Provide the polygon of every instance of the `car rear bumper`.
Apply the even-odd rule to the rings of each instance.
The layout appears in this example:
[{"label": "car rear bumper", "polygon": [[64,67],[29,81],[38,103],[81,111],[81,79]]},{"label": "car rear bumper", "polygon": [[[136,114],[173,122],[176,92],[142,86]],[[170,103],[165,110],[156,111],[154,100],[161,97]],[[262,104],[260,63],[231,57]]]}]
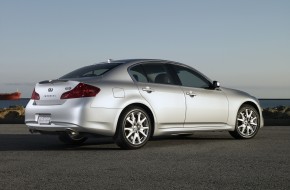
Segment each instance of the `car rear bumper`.
[{"label": "car rear bumper", "polygon": [[[117,122],[117,117],[120,113],[122,109],[97,108],[91,107],[91,98],[82,98],[80,99],[73,99],[67,100],[64,104],[60,105],[34,105],[34,100],[30,100],[26,107],[25,114],[25,122],[29,129],[33,131],[46,132],[60,132],[72,129],[73,130],[79,132],[92,133],[101,135],[112,136],[115,134]],[[50,119],[48,123],[39,123],[39,116],[43,115],[48,116]]]}]

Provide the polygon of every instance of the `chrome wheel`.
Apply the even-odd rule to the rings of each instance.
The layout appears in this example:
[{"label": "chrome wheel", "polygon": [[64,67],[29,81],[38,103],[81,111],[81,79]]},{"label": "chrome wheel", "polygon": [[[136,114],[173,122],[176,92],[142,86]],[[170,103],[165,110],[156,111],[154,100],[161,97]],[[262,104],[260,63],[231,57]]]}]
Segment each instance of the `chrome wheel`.
[{"label": "chrome wheel", "polygon": [[231,135],[236,138],[241,138],[245,139],[246,138],[250,138],[254,137],[257,133],[259,128],[260,118],[258,113],[256,109],[253,107],[249,105],[243,105],[238,112],[236,122],[236,127],[235,131],[230,132]]},{"label": "chrome wheel", "polygon": [[248,108],[247,108],[238,113],[239,114],[237,120],[238,125],[238,129],[239,133],[243,136],[250,136],[254,134],[257,128],[258,124],[257,121],[258,121],[257,117],[258,118],[257,114],[252,110]]},{"label": "chrome wheel", "polygon": [[126,138],[131,144],[135,145],[139,145],[143,143],[147,138],[149,134],[149,121],[146,115],[140,110],[135,110],[131,112],[126,116],[126,120],[124,122],[124,134]]},{"label": "chrome wheel", "polygon": [[117,129],[115,137],[114,136],[115,141],[118,145],[119,146],[124,149],[135,149],[140,148],[145,145],[149,138],[150,138],[151,132],[151,119],[147,113],[143,108],[135,106],[131,106],[131,107],[126,108],[122,113],[119,119],[118,124],[118,129]]}]

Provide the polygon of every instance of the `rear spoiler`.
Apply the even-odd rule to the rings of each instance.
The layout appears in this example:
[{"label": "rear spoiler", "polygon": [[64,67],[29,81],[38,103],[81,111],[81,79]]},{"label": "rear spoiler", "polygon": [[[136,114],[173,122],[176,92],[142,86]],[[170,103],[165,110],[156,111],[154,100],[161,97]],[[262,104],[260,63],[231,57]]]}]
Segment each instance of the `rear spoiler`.
[{"label": "rear spoiler", "polygon": [[52,84],[53,83],[66,82],[69,80],[58,79],[54,79],[56,80],[47,80],[39,82],[39,84],[46,84],[51,83]]}]

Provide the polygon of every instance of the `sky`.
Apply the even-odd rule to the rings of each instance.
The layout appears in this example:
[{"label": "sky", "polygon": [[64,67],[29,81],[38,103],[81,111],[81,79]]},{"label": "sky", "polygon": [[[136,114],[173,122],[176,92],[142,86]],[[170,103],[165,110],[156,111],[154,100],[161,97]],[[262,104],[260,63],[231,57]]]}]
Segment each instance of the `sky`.
[{"label": "sky", "polygon": [[199,70],[213,80],[218,80],[222,86],[243,90],[259,98],[290,98],[290,0],[284,0],[149,0],[145,1],[137,0],[87,0],[83,1],[77,0],[0,0],[0,93],[12,92],[19,90],[24,98],[30,97],[35,84],[40,81],[48,79],[55,79],[75,69],[110,59],[145,58],[151,58],[171,60],[187,64]]}]

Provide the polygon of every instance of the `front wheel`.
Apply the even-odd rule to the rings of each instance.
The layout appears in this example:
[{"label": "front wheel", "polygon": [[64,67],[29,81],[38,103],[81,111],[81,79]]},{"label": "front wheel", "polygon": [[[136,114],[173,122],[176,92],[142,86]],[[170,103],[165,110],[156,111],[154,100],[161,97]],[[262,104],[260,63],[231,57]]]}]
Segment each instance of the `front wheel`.
[{"label": "front wheel", "polygon": [[151,131],[151,121],[149,116],[143,108],[137,107],[133,106],[135,107],[130,107],[125,110],[124,110],[119,119],[117,133],[116,131],[115,141],[118,146],[124,149],[136,149],[140,148],[145,145],[150,137]]},{"label": "front wheel", "polygon": [[252,106],[248,105],[243,105],[239,110],[237,115],[236,122],[235,130],[229,132],[231,136],[232,136],[237,139],[249,139],[254,137],[257,133],[259,129],[260,123],[260,119],[258,111]]}]

